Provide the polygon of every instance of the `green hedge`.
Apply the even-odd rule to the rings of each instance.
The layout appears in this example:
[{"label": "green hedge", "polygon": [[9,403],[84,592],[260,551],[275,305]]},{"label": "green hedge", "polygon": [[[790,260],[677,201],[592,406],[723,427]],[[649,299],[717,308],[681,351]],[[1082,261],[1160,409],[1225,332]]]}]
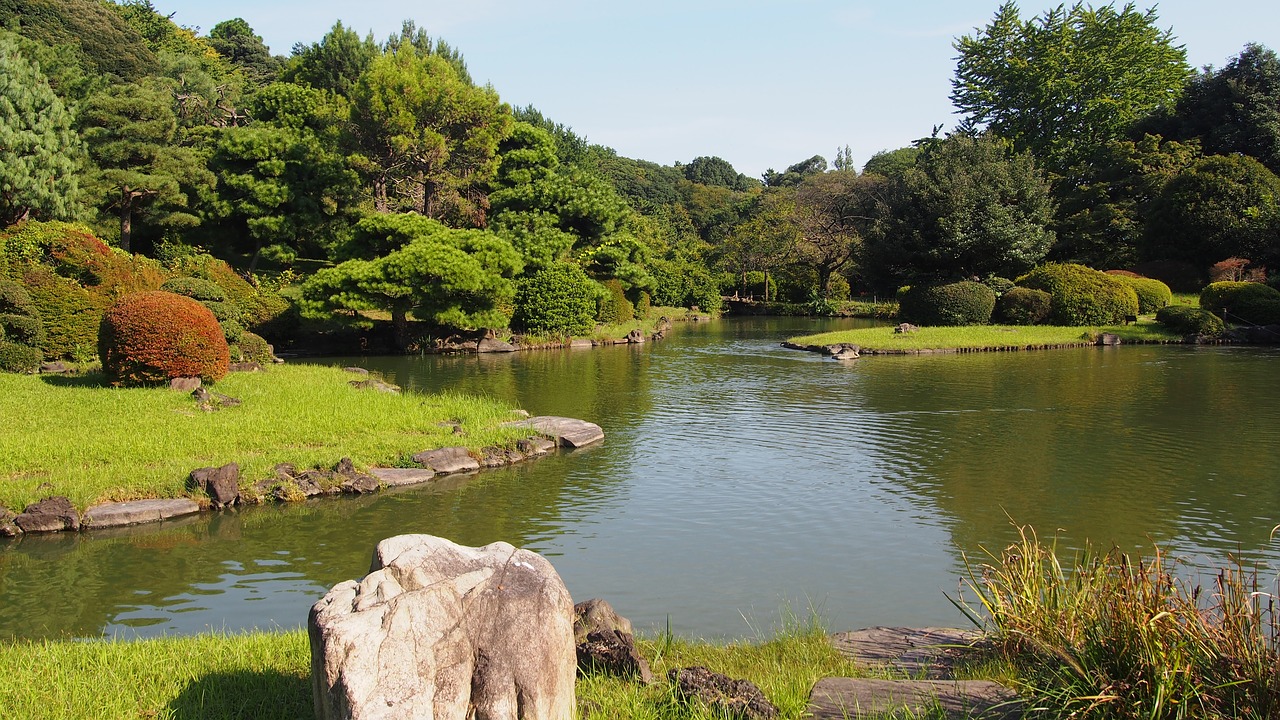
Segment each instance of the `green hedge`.
[{"label": "green hedge", "polygon": [[1220,335],[1225,329],[1223,321],[1218,317],[1205,309],[1181,305],[1163,307],[1156,312],[1156,320],[1167,327],[1172,331],[1186,335],[1195,334],[1214,336]]},{"label": "green hedge", "polygon": [[1144,314],[1153,313],[1166,306],[1172,301],[1172,292],[1168,285],[1156,279],[1141,277],[1134,274],[1120,274],[1124,271],[1110,271],[1106,274],[1119,280],[1133,289],[1138,299],[1139,313]]},{"label": "green hedge", "polygon": [[20,343],[0,339],[0,371],[11,372],[33,372],[38,369],[43,360],[43,356],[39,348]]},{"label": "green hedge", "polygon": [[555,262],[518,282],[512,323],[514,328],[527,332],[584,336],[590,333],[595,324],[597,288],[581,268],[575,264]]},{"label": "green hedge", "polygon": [[981,283],[970,281],[962,281],[948,284],[913,286],[901,294],[899,316],[905,321],[927,326],[949,326],[982,325],[990,322],[996,302],[996,294],[993,289]]},{"label": "green hedge", "polygon": [[1051,295],[1045,291],[1021,287],[1014,287],[1001,295],[997,303],[997,316],[1005,323],[1016,325],[1040,325],[1046,322],[1051,312]]},{"label": "green hedge", "polygon": [[1017,280],[1019,286],[1045,291],[1051,295],[1051,308],[1049,320],[1052,324],[1062,326],[1093,325],[1109,325],[1121,323],[1128,317],[1137,315],[1139,307],[1136,292],[1118,278],[1082,265],[1051,263],[1034,269]]},{"label": "green hedge", "polygon": [[1280,323],[1280,291],[1261,283],[1249,282],[1217,282],[1206,286],[1200,293],[1200,307],[1221,316],[1225,308],[1227,315],[1223,319],[1229,322],[1236,322],[1263,325]]},{"label": "green hedge", "polygon": [[202,278],[190,277],[179,277],[168,280],[158,289],[192,298],[203,303],[218,302],[224,302],[227,298],[226,292],[214,282]]}]

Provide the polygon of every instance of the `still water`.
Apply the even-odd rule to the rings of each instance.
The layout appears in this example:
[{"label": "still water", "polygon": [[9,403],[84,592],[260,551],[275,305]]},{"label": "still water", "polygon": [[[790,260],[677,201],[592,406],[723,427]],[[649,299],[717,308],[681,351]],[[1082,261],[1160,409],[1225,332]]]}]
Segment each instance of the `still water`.
[{"label": "still water", "polygon": [[1224,347],[1123,347],[1015,353],[866,358],[847,364],[779,347],[787,336],[853,326],[857,321],[756,318],[678,326],[663,343],[495,356],[326,359],[325,363],[366,366],[407,389],[487,394],[531,411],[587,419],[606,429],[604,444],[515,467],[374,496],[249,509],[158,526],[64,536],[30,537],[0,546],[0,637],[132,636],[303,625],[308,607],[335,583],[364,574],[376,540],[399,533],[432,533],[474,546],[502,539],[549,556],[576,599],[604,597],[640,627],[706,637],[743,637],[774,628],[786,609],[805,617],[815,610],[832,630],[883,624],[964,624],[949,602],[969,558],[1004,547],[1015,535],[1012,519],[1075,548],[1085,542],[1143,551],[1157,543],[1185,561],[1190,577],[1237,554],[1273,580],[1280,565],[1280,538],[1270,539],[1280,508],[1280,350]]}]

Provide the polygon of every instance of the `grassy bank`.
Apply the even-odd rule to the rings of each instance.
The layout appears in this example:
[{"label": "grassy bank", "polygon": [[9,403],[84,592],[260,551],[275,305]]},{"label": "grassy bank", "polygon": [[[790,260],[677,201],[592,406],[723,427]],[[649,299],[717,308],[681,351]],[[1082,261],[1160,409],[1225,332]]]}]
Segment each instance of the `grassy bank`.
[{"label": "grassy bank", "polygon": [[[0,643],[0,663],[7,671],[0,675],[0,705],[6,717],[54,720],[89,718],[103,719],[170,718],[289,720],[312,717],[308,639],[304,630],[283,633],[203,636],[128,642],[30,642]],[[858,670],[835,652],[819,626],[793,628],[765,641],[723,645],[666,637],[642,639],[638,643],[659,681],[649,688],[601,676],[578,681],[579,718],[600,720],[682,718],[708,720],[716,716],[675,706],[664,677],[669,668],[703,665],[732,676],[752,680],[781,709],[783,719],[801,718],[812,684],[824,676],[855,676]]]},{"label": "grassy bank", "polygon": [[1130,325],[1099,327],[1014,326],[997,325],[949,327],[924,327],[909,333],[895,333],[891,327],[862,328],[791,338],[788,343],[805,346],[825,346],[843,343],[855,344],[868,351],[891,352],[912,352],[925,350],[996,349],[1033,348],[1090,344],[1102,333],[1114,333],[1125,343],[1158,342],[1179,342],[1182,336],[1169,332],[1163,325],[1150,321],[1142,321]]},{"label": "grassy bank", "polygon": [[[200,412],[190,395],[161,388],[127,389],[106,387],[98,374],[75,377],[0,374],[0,417],[10,420],[0,424],[0,504],[16,511],[48,495],[65,495],[80,509],[99,501],[184,496],[187,476],[193,468],[237,462],[246,481],[269,477],[275,464],[289,462],[301,467],[331,466],[345,456],[364,466],[403,464],[409,455],[425,449],[461,444],[476,448],[508,442],[528,433],[496,426],[512,417],[512,407],[494,401],[451,395],[391,394],[353,389],[347,382],[357,377],[335,368],[288,363],[261,373],[232,374],[212,389],[242,400],[242,405],[213,412]],[[455,436],[445,422],[459,422],[465,434]]]}]

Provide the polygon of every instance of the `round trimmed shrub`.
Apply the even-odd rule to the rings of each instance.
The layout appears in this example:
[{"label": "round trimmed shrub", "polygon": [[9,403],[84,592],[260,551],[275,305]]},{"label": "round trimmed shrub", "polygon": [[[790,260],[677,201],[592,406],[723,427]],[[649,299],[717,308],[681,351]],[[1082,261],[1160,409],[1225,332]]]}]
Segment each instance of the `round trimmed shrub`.
[{"label": "round trimmed shrub", "polygon": [[556,262],[517,282],[513,326],[526,332],[571,335],[586,335],[594,328],[597,292],[592,282],[578,265]]},{"label": "round trimmed shrub", "polygon": [[20,284],[14,281],[0,278],[0,314],[7,314],[27,316],[34,316],[37,312],[36,306],[27,290]]},{"label": "round trimmed shrub", "polygon": [[993,289],[981,283],[972,281],[962,281],[946,284],[913,286],[901,294],[899,315],[905,321],[921,325],[949,326],[982,325],[990,322],[996,302],[996,294]]},{"label": "round trimmed shrub", "polygon": [[1260,325],[1280,323],[1280,291],[1261,283],[1228,281],[1209,284],[1200,293],[1200,307],[1222,317],[1224,308],[1228,315],[1224,320],[1245,322]]},{"label": "round trimmed shrub", "polygon": [[19,373],[20,372],[33,372],[38,369],[43,360],[43,355],[39,348],[24,344],[0,339],[0,371]]},{"label": "round trimmed shrub", "polygon": [[244,330],[235,348],[242,360],[253,361],[265,367],[274,361],[273,351],[269,343],[259,335]]},{"label": "round trimmed shrub", "polygon": [[179,277],[168,280],[158,289],[188,297],[204,303],[215,302],[224,302],[227,298],[225,291],[215,283],[206,279],[191,277]]},{"label": "round trimmed shrub", "polygon": [[996,294],[998,298],[1015,287],[1014,281],[1006,278],[994,275],[989,275],[980,282],[991,288]]},{"label": "round trimmed shrub", "polygon": [[1006,323],[1016,325],[1037,325],[1044,324],[1050,316],[1051,308],[1051,295],[1045,291],[1021,287],[1014,287],[1001,295],[997,303],[998,317]]},{"label": "round trimmed shrub", "polygon": [[124,296],[104,313],[100,326],[98,350],[105,376],[113,385],[140,385],[162,383],[177,377],[198,377],[214,383],[224,377],[229,369],[229,349],[220,326],[209,309],[191,298],[163,291],[150,291]]},{"label": "round trimmed shrub", "polygon": [[1118,278],[1082,265],[1051,263],[1038,267],[1017,280],[1019,286],[1045,291],[1051,295],[1051,308],[1049,320],[1052,324],[1062,326],[1093,325],[1108,325],[1121,323],[1128,317],[1138,315],[1138,300],[1135,291]]},{"label": "round trimmed shrub", "polygon": [[1166,306],[1172,301],[1172,291],[1166,284],[1158,280],[1142,277],[1135,274],[1126,275],[1121,271],[1108,271],[1108,275],[1116,278],[1133,289],[1138,299],[1139,313],[1144,314],[1153,313]]},{"label": "round trimmed shrub", "polygon": [[1225,329],[1223,321],[1212,313],[1202,308],[1197,308],[1183,305],[1161,307],[1156,314],[1156,320],[1174,332],[1186,335],[1195,334],[1214,336],[1222,334]]},{"label": "round trimmed shrub", "polygon": [[0,313],[0,336],[12,342],[16,342],[35,347],[41,346],[44,340],[44,330],[41,322],[38,317],[5,313]]},{"label": "round trimmed shrub", "polygon": [[635,317],[635,310],[633,304],[626,298],[624,288],[621,281],[617,279],[611,279],[603,283],[605,293],[600,299],[597,312],[597,321],[606,324],[621,324],[631,322]]}]

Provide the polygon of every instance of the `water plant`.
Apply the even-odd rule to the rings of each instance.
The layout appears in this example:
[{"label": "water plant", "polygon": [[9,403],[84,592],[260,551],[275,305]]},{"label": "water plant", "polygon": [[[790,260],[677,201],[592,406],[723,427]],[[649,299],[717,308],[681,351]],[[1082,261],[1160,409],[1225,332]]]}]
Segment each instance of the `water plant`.
[{"label": "water plant", "polygon": [[1176,565],[1157,547],[1149,558],[1114,550],[1103,554],[1086,545],[1068,565],[1061,562],[1057,541],[1042,543],[1032,528],[1019,527],[1019,540],[981,564],[969,564],[968,577],[954,603],[973,621],[990,632],[1002,654],[1017,668],[1021,690],[1051,717],[1115,719],[1274,718],[1280,711],[1280,619],[1277,615],[1275,588],[1265,589],[1257,571],[1234,559],[1218,571],[1208,589],[1175,573]]}]

